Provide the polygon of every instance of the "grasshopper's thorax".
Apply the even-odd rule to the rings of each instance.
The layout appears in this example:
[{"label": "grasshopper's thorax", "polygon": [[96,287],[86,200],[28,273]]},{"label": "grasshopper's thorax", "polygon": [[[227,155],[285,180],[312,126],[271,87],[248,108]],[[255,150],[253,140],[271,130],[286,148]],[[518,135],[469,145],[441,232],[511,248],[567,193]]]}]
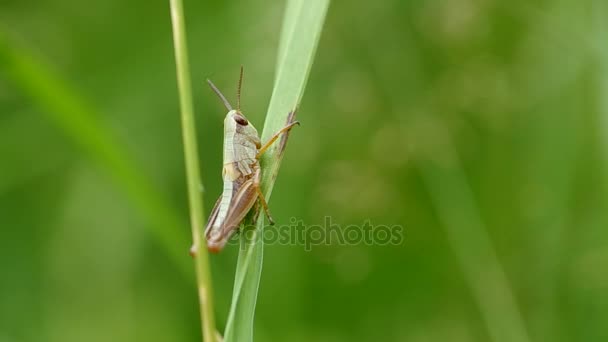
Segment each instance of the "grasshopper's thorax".
[{"label": "grasshopper's thorax", "polygon": [[238,111],[232,110],[228,112],[224,121],[224,154],[223,158],[224,164],[224,179],[233,181],[241,177],[251,175],[254,171],[254,167],[257,163],[256,155],[260,144],[258,133],[254,126]]}]

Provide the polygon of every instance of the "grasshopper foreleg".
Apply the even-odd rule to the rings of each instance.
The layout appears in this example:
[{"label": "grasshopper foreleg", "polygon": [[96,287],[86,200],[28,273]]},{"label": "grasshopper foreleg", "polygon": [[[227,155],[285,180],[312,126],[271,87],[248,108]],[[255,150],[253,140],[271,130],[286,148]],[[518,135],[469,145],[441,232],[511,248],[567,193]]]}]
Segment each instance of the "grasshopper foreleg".
[{"label": "grasshopper foreleg", "polygon": [[294,121],[281,129],[270,138],[258,151],[257,156],[256,154],[256,159],[259,159],[264,152],[280,137],[280,135],[287,132],[296,125],[300,125],[299,121]]}]

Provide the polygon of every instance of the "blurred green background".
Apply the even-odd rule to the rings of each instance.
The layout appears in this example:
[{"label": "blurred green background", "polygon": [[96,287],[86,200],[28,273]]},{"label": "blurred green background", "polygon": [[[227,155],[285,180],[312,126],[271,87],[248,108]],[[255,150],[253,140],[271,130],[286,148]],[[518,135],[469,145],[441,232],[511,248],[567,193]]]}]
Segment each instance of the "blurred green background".
[{"label": "blurred green background", "polygon": [[[256,341],[608,341],[608,197],[606,159],[608,152],[608,6],[605,0],[506,1],[490,0],[333,1],[298,117],[303,124],[293,132],[270,205],[276,223],[288,223],[293,216],[308,224],[322,224],[325,216],[344,227],[365,222],[405,227],[401,246],[323,245],[306,252],[303,246],[267,245],[255,323]],[[168,1],[1,0],[0,5],[0,341],[197,341],[200,331],[192,264],[188,256],[189,232],[184,171]],[[260,131],[271,92],[283,1],[186,1],[185,6],[207,212],[221,191],[222,124],[224,109],[203,81],[209,76],[233,102],[239,66],[244,64],[243,110]],[[237,248],[233,246],[211,258],[218,325],[223,331],[231,295]]]}]

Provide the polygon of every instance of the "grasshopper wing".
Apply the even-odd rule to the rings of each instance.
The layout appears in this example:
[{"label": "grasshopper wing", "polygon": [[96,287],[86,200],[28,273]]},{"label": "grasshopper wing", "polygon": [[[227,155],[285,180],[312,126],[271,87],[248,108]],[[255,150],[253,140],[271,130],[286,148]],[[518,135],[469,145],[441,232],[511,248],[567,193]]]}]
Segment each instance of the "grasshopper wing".
[{"label": "grasshopper wing", "polygon": [[216,253],[222,250],[226,243],[235,231],[237,230],[245,216],[253,206],[257,199],[257,190],[253,179],[249,179],[242,184],[237,191],[228,198],[221,196],[216,203],[211,215],[205,231],[205,234],[209,251]]},{"label": "grasshopper wing", "polygon": [[207,225],[206,225],[204,233],[206,237],[208,235],[210,230],[213,225],[213,223],[217,220],[217,216],[219,211],[222,199],[223,196],[220,196],[216,202],[211,212]]}]

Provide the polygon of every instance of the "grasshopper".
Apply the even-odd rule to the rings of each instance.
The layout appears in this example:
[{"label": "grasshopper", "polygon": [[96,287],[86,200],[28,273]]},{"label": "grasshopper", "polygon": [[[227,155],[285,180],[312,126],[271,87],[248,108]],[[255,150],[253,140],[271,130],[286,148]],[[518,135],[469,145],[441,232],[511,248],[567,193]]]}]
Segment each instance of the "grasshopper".
[{"label": "grasshopper", "polygon": [[243,75],[242,66],[237,91],[237,107],[235,111],[226,98],[210,80],[207,81],[212,90],[216,93],[228,111],[224,121],[223,164],[222,176],[223,180],[223,191],[212,211],[205,229],[205,234],[209,251],[215,253],[221,251],[231,236],[239,227],[246,215],[258,201],[261,205],[271,225],[275,224],[269,212],[268,205],[260,189],[261,171],[259,160],[262,154],[284,133],[288,132],[299,121],[292,121],[272,136],[266,143],[262,144],[257,131],[240,110],[240,98]]}]

